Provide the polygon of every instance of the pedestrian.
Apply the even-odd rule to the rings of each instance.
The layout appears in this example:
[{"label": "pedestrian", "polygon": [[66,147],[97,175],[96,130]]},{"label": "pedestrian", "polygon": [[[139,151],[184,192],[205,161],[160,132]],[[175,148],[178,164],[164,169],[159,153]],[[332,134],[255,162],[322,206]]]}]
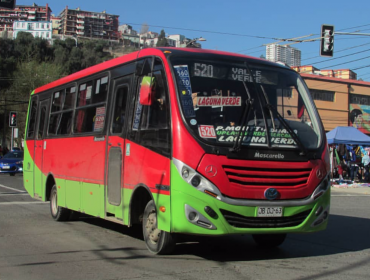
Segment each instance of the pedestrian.
[{"label": "pedestrian", "polygon": [[369,182],[369,166],[370,160],[369,153],[367,150],[364,155],[362,159],[362,163],[365,170],[364,179],[365,182]]}]

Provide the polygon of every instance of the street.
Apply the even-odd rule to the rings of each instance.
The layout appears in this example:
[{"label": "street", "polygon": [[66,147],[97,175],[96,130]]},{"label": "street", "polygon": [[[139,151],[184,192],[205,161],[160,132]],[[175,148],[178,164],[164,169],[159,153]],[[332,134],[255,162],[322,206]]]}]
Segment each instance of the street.
[{"label": "street", "polygon": [[31,199],[23,188],[22,175],[18,174],[14,177],[5,174],[0,176],[0,280],[29,279],[164,279],[301,279],[368,279],[370,274],[370,190],[354,192],[344,189],[332,189],[332,204],[329,225],[326,231],[313,234],[290,235],[280,248],[272,250],[258,248],[250,236],[230,236],[218,238],[199,238],[190,237],[176,247],[175,255],[165,256],[154,256],[146,248],[139,230],[130,228],[95,218],[85,216],[69,222],[62,223],[53,221],[50,215],[49,204]]}]

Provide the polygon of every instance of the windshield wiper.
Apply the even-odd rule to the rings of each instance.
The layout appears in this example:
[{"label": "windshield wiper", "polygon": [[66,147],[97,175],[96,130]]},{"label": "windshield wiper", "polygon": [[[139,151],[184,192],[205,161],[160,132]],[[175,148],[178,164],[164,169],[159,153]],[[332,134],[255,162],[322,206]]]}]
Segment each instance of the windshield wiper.
[{"label": "windshield wiper", "polygon": [[[263,86],[261,84],[261,87],[265,100],[266,103],[269,104],[270,104],[268,97]],[[275,125],[273,113],[271,109],[269,109],[270,116],[273,128],[274,129],[275,129]]]},{"label": "windshield wiper", "polygon": [[[242,119],[240,125],[240,129],[238,132],[233,148],[230,149],[230,152],[239,152],[241,147],[242,142],[244,137],[244,133],[245,129],[246,129],[245,124],[248,119],[250,111],[250,108],[252,108],[254,100],[250,98],[249,97],[246,101],[246,106],[243,113]],[[249,96],[250,96],[248,90],[247,91]]]},{"label": "windshield wiper", "polygon": [[[307,149],[306,148],[296,134],[291,128],[275,107],[266,100],[266,104],[265,106],[272,114],[272,111],[274,111],[279,121],[285,128],[289,133],[301,150],[300,155],[305,156],[303,155],[308,155]],[[266,92],[261,84],[261,88],[264,93]]]}]

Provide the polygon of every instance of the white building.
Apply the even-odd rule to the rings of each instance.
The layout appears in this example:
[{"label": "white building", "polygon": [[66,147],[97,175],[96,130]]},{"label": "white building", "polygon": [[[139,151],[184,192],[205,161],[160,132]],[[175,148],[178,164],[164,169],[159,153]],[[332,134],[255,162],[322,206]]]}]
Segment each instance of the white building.
[{"label": "white building", "polygon": [[277,62],[281,62],[285,63],[290,66],[300,66],[301,64],[301,51],[295,48],[293,48],[289,46],[280,45],[276,44],[270,44],[266,46],[266,59],[270,61]]},{"label": "white building", "polygon": [[13,38],[14,40],[17,36],[19,32],[27,32],[32,34],[35,38],[38,37],[43,38],[51,42],[52,42],[52,22],[50,21],[15,21],[13,24]]},{"label": "white building", "polygon": [[183,47],[185,39],[186,39],[184,35],[169,35],[167,38],[172,40],[176,42],[175,43],[174,47]]}]

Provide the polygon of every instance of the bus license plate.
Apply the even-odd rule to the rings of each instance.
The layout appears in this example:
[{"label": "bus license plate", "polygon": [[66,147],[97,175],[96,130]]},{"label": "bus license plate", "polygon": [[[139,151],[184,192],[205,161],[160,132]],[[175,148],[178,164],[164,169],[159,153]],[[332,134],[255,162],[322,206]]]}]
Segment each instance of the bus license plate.
[{"label": "bus license plate", "polygon": [[283,207],[258,207],[258,211],[257,216],[260,217],[282,217],[283,211]]},{"label": "bus license plate", "polygon": [[10,169],[10,166],[3,166],[3,169]]}]

